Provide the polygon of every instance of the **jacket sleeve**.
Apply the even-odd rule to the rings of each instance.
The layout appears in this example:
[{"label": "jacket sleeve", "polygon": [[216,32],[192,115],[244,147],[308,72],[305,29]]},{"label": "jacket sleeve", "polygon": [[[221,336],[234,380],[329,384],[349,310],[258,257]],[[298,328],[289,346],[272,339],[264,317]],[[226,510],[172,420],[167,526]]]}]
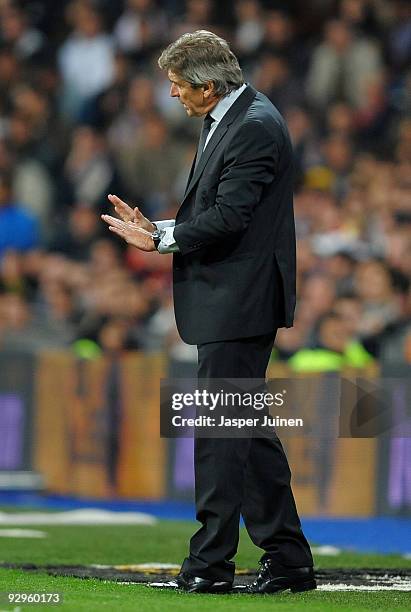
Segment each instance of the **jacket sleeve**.
[{"label": "jacket sleeve", "polygon": [[196,216],[175,226],[174,237],[179,248],[180,253],[184,255],[225,240],[229,236],[244,232],[250,221],[255,207],[259,203],[264,186],[271,183],[275,176],[278,164],[281,134],[270,133],[260,120],[250,120],[241,126],[229,145],[225,154],[224,163],[214,204]]},{"label": "jacket sleeve", "polygon": [[175,226],[175,219],[171,219],[169,220],[163,220],[155,221],[151,222],[157,227],[157,229],[161,230]]}]

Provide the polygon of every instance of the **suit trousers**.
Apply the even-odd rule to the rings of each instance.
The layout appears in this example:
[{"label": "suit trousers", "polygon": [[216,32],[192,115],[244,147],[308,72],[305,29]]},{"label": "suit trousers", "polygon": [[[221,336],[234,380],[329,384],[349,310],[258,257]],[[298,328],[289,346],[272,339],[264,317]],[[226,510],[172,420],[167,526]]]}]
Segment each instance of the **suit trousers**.
[{"label": "suit trousers", "polygon": [[[228,581],[233,581],[235,565],[232,559],[236,553],[238,544],[240,515],[242,515],[247,531],[254,544],[284,565],[292,567],[313,566],[313,561],[309,545],[302,531],[290,484],[291,474],[283,448],[277,435],[265,437],[225,438],[195,438],[194,445],[196,517],[201,526],[191,539],[189,556],[183,562],[182,571],[205,578]],[[266,370],[276,334],[272,333],[267,335],[230,341],[206,343],[198,346],[198,379],[235,378],[252,378],[265,379]]]}]

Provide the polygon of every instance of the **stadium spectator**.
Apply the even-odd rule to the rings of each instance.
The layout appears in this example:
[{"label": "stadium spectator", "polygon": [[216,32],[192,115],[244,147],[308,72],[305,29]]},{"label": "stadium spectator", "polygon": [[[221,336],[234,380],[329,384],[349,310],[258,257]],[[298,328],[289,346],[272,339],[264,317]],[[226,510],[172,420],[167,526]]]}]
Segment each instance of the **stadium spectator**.
[{"label": "stadium spectator", "polygon": [[363,368],[373,362],[373,358],[358,341],[351,336],[343,319],[338,314],[331,312],[323,316],[318,323],[318,330],[313,348],[303,348],[299,350],[288,360],[288,364],[295,373],[310,372],[318,372],[339,371],[345,367],[358,368]]},{"label": "stadium spectator", "polygon": [[12,184],[12,177],[6,172],[1,170],[0,175],[0,260],[9,249],[25,252],[36,248],[39,244],[39,229],[37,220],[18,203],[13,199]]},{"label": "stadium spectator", "polygon": [[111,191],[115,185],[116,177],[116,170],[110,156],[105,135],[90,126],[78,126],[73,130],[71,146],[64,167],[64,176],[67,193],[66,201],[82,202],[97,208],[100,204],[106,193]]},{"label": "stadium spectator", "polygon": [[288,108],[300,106],[303,102],[303,94],[299,80],[292,76],[288,60],[285,56],[279,54],[275,55],[271,53],[263,55],[258,63],[257,70],[253,77],[253,81],[256,87],[261,91],[283,112]]},{"label": "stadium spectator", "polygon": [[186,0],[185,4],[186,8],[185,13],[181,16],[175,15],[175,22],[172,28],[172,33],[170,38],[176,38],[186,32],[192,32],[199,29],[211,29],[213,18],[213,6],[211,0]]},{"label": "stadium spectator", "polygon": [[31,26],[28,18],[28,14],[24,12],[24,10],[13,4],[5,3],[0,8],[0,44],[7,45],[11,48],[18,58],[25,60],[37,58],[45,48],[46,44],[45,38],[42,32]]},{"label": "stadium spectator", "polygon": [[393,2],[394,6],[395,23],[390,34],[390,42],[389,47],[392,64],[398,70],[408,67],[411,59],[411,10],[410,3],[406,0],[396,0]]},{"label": "stadium spectator", "polygon": [[347,293],[338,297],[333,304],[333,310],[341,319],[345,325],[349,337],[358,340],[361,334],[361,329],[362,303],[359,297],[354,293]]},{"label": "stadium spectator", "polygon": [[336,296],[336,291],[335,282],[329,277],[323,274],[317,272],[305,278],[302,285],[299,302],[297,306],[297,319],[304,333],[304,340],[309,343],[317,321],[324,315],[331,310]]},{"label": "stadium spectator", "polygon": [[[278,3],[256,0],[219,4],[208,0],[135,0],[119,3],[79,0],[52,4],[37,0],[35,12],[32,3],[0,2],[0,185],[10,183],[9,194],[0,205],[0,286],[7,303],[9,294],[21,296],[20,311],[28,311],[30,321],[56,319],[71,302],[70,334],[100,344],[100,331],[114,316],[116,323],[136,317],[126,337],[141,348],[166,347],[185,358],[184,348],[177,346],[170,311],[170,267],[165,258],[149,258],[133,249],[117,250],[108,239],[102,241],[96,218],[106,205],[106,193],[113,191],[160,218],[174,218],[195,153],[199,126],[185,117],[184,109],[169,97],[169,82],[154,66],[158,48],[183,31],[207,28],[222,30],[244,62],[248,81],[264,90],[285,115],[294,147],[295,165],[295,213],[298,242],[298,306],[294,328],[280,331],[277,337],[278,356],[286,360],[300,349],[312,347],[319,319],[334,310],[377,358],[403,350],[410,314],[408,305],[411,270],[410,185],[411,167],[411,140],[410,11],[408,2],[341,0],[334,2]],[[124,273],[119,287],[103,268],[115,266]],[[114,303],[117,290],[124,301],[121,309]]]},{"label": "stadium spectator", "polygon": [[356,269],[354,275],[355,290],[360,297],[363,303],[363,311],[360,320],[360,327],[362,336],[365,337],[374,335],[382,331],[384,327],[398,319],[400,315],[400,306],[398,297],[395,295],[392,280],[386,265],[382,262],[375,260],[370,260],[359,264]]},{"label": "stadium spectator", "polygon": [[349,137],[355,134],[355,115],[353,109],[346,103],[339,101],[332,104],[327,108],[326,127],[327,133],[337,135],[343,137]]},{"label": "stadium spectator", "polygon": [[380,74],[382,67],[381,55],[378,45],[365,37],[357,36],[346,22],[334,19],[326,23],[324,41],[314,49],[307,78],[307,94],[310,102],[318,112],[324,111],[329,103],[341,100],[348,102],[355,108],[362,108],[366,99],[367,87],[371,79]]},{"label": "stadium spectator", "polygon": [[70,259],[77,261],[88,262],[91,254],[91,248],[102,235],[99,220],[99,216],[96,211],[81,203],[73,206],[69,213],[68,219],[64,218],[60,223],[56,223],[48,248],[49,251],[56,252],[63,254]]},{"label": "stadium spectator", "polygon": [[124,96],[124,102],[115,117],[108,131],[110,146],[116,153],[120,154],[124,151],[125,156],[128,154],[128,150],[134,146],[140,135],[145,118],[157,110],[153,105],[153,100],[155,97],[153,81],[147,76],[141,74],[133,77],[128,86]]},{"label": "stadium spectator", "polygon": [[256,51],[261,42],[264,35],[264,29],[263,14],[260,3],[256,0],[241,0],[235,3],[235,10],[237,21],[234,34],[234,46],[240,58],[245,60]]},{"label": "stadium spectator", "polygon": [[292,107],[285,110],[285,116],[293,145],[296,170],[296,186],[299,187],[303,181],[306,170],[311,167],[321,163],[318,138],[312,118],[304,108],[300,107]]},{"label": "stadium spectator", "polygon": [[12,100],[11,96],[15,86],[18,84],[21,77],[22,70],[22,66],[17,57],[9,46],[0,46],[0,104],[1,122],[0,120],[1,132],[0,134],[3,138],[7,127],[7,120],[12,108]]},{"label": "stadium spectator", "polygon": [[125,53],[135,55],[139,61],[148,60],[150,52],[163,45],[168,27],[167,17],[164,11],[152,0],[127,0],[125,9],[117,21],[114,28],[114,38],[119,48]]},{"label": "stadium spectator", "polygon": [[123,110],[131,76],[131,61],[127,56],[117,51],[114,60],[114,75],[111,84],[100,93],[95,96],[90,98],[83,106],[79,118],[79,122],[86,125],[90,125],[95,128],[101,130],[109,130],[110,126],[114,123],[117,117]]},{"label": "stadium spectator", "polygon": [[90,1],[84,0],[74,0],[67,9],[67,18],[73,29],[59,50],[58,58],[63,84],[63,89],[61,93],[61,106],[63,110],[71,119],[75,120],[84,102],[101,91],[112,82],[114,74],[114,50],[111,36],[103,32],[102,16]]},{"label": "stadium spectator", "polygon": [[140,137],[136,139],[133,146],[119,153],[118,162],[123,181],[132,200],[141,202],[145,214],[154,218],[162,217],[164,212],[174,204],[172,199],[173,193],[171,188],[183,165],[183,152],[176,142],[171,141],[166,124],[161,115],[153,113],[146,117],[140,131]]},{"label": "stadium spectator", "polygon": [[2,299],[2,313],[3,317],[2,330],[0,337],[0,349],[6,351],[36,352],[45,349],[68,347],[72,337],[71,332],[65,325],[61,325],[59,321],[53,321],[50,317],[44,318],[35,317],[28,301],[22,296],[15,293],[6,293]]},{"label": "stadium spectator", "polygon": [[264,35],[261,43],[258,49],[258,57],[267,53],[282,56],[287,59],[289,65],[293,75],[297,77],[304,75],[307,67],[308,49],[296,37],[296,25],[288,14],[284,10],[270,9],[266,11],[264,21]]}]

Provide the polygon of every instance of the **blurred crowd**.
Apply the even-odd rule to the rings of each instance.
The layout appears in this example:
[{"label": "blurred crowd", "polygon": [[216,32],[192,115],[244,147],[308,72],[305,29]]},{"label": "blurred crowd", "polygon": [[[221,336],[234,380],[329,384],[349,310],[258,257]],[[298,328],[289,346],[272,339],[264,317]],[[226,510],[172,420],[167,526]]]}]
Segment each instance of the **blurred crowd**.
[{"label": "blurred crowd", "polygon": [[207,28],[226,38],[239,58],[247,82],[264,92],[286,117],[295,151],[295,208],[298,243],[298,303],[294,328],[278,332],[274,357],[301,369],[323,350],[337,355],[351,365],[363,365],[372,360],[411,363],[411,2],[404,0],[321,0],[280,2],[259,0],[121,0],[26,1],[0,0],[0,350],[36,351],[45,348],[71,347],[81,358],[133,349],[150,350],[164,348],[179,360],[194,359],[193,349],[180,343],[174,324],[171,289],[171,256],[143,253],[128,247],[108,232],[99,215],[111,209],[106,196],[113,192],[140,209],[152,220],[175,217],[197,144],[200,121],[187,118],[182,107],[169,97],[169,82],[156,65],[161,49],[184,32]]}]

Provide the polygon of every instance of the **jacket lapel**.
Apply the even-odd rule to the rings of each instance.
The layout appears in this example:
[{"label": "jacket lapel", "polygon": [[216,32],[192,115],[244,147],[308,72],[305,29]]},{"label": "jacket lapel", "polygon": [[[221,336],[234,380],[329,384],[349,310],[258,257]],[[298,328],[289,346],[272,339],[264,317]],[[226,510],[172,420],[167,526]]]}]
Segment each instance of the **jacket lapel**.
[{"label": "jacket lapel", "polygon": [[254,98],[257,92],[252,86],[248,85],[247,87],[232,105],[222,119],[208,142],[197,167],[194,172],[195,162],[194,158],[184,196],[181,204],[181,206],[198,181],[213,152],[228,130],[230,126],[243,109],[249,106]]}]

